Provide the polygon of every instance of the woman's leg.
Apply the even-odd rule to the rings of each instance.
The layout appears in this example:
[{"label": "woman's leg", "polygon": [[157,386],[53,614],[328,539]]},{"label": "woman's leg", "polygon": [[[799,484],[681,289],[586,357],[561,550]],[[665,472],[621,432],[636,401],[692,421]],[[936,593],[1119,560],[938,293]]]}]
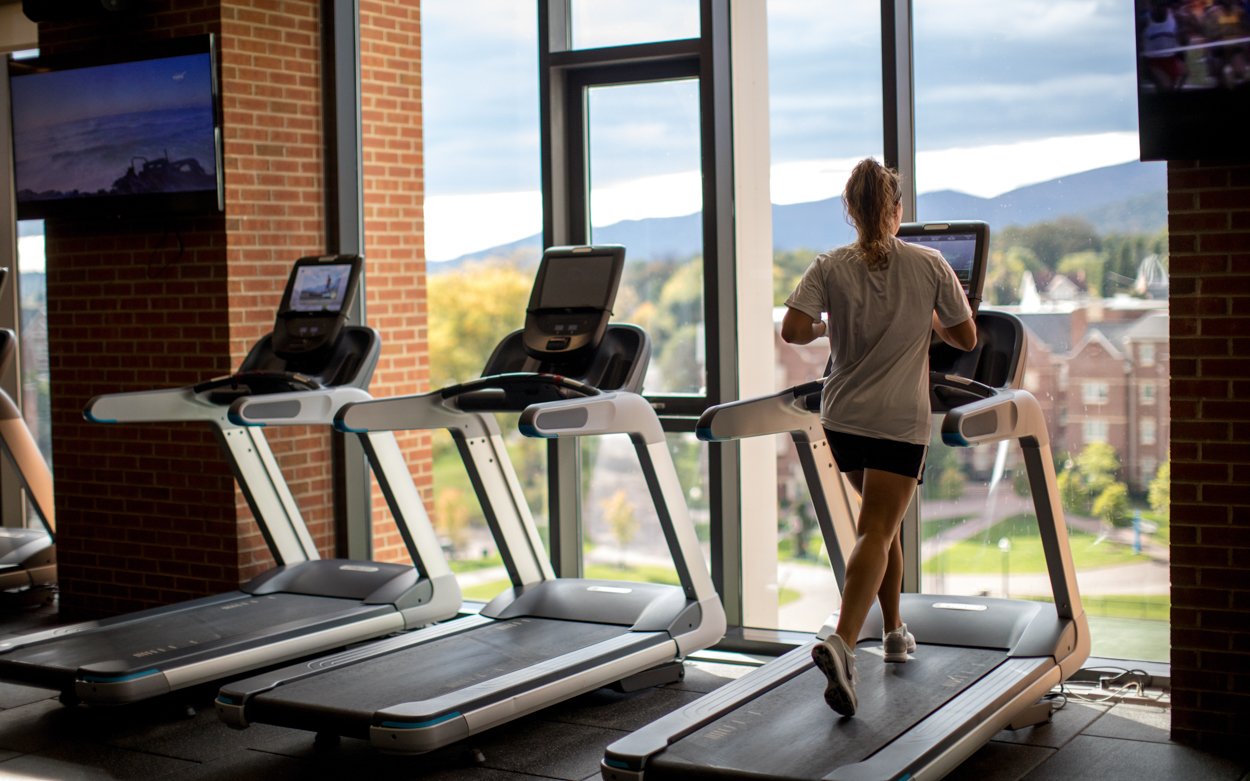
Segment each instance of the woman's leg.
[{"label": "woman's leg", "polygon": [[[887,571],[890,567],[892,550],[899,535],[899,525],[918,483],[918,479],[868,468],[864,473],[861,509],[857,523],[857,544],[848,562],[845,587],[836,633],[853,649],[873,601],[882,589]],[[897,570],[897,584],[901,587],[902,564],[900,546]],[[893,600],[894,619],[898,617],[898,598],[895,590]]]},{"label": "woman's leg", "polygon": [[[890,548],[887,567],[877,597],[882,609],[884,629],[887,633],[901,626],[902,622],[899,610],[899,605],[903,576],[903,555],[901,545],[901,525]],[[846,473],[849,481],[862,499],[864,474],[863,469]]]},{"label": "woman's leg", "polygon": [[900,599],[903,577],[903,554],[901,544],[901,523],[896,532],[888,554],[888,563],[877,596],[881,609],[884,627],[883,631],[887,633],[900,627],[903,623],[899,609]]}]

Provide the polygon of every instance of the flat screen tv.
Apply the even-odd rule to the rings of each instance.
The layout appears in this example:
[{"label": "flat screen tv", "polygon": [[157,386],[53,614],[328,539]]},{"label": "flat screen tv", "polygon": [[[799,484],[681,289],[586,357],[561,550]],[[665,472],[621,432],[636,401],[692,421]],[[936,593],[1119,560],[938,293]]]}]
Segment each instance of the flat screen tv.
[{"label": "flat screen tv", "polygon": [[1138,101],[1141,160],[1250,159],[1247,131],[1250,121],[1250,14],[1240,0],[1204,0],[1197,2],[1174,0],[1137,0]]},{"label": "flat screen tv", "polygon": [[49,56],[9,62],[17,219],[65,220],[117,216],[215,213],[224,209],[218,91],[213,36],[205,35],[170,40],[116,52]]}]

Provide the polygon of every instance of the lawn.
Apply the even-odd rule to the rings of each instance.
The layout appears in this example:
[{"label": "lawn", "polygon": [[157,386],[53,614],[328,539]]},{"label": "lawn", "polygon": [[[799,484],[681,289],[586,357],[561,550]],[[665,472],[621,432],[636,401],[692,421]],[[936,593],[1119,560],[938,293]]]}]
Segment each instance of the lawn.
[{"label": "lawn", "polygon": [[[1033,573],[1046,571],[1046,563],[1034,515],[1019,514],[1002,521],[981,534],[957,544],[924,562],[923,571],[927,573],[970,574],[1002,573],[1005,555],[999,550],[999,540],[1006,537],[1012,542],[1007,564],[1011,573]],[[1144,554],[1133,554],[1130,547],[1099,539],[1095,536],[1069,529],[1069,538],[1075,567],[1079,570],[1118,566],[1148,561],[1149,557]]]},{"label": "lawn", "polygon": [[[1082,605],[1087,615],[1106,618],[1129,619],[1143,619],[1161,621],[1168,621],[1170,617],[1170,595],[1160,594],[1156,595],[1139,595],[1081,596]],[[1022,597],[1036,601],[1053,602],[1053,597]]]},{"label": "lawn", "polygon": [[928,519],[922,519],[920,532],[922,541],[931,539],[940,533],[948,529],[956,527],[968,520],[979,517],[975,515],[963,515],[951,517]]},{"label": "lawn", "polygon": [[475,559],[450,559],[448,562],[451,570],[455,573],[459,573],[470,572],[482,569],[499,566],[503,566],[502,558],[497,553],[496,555]]}]

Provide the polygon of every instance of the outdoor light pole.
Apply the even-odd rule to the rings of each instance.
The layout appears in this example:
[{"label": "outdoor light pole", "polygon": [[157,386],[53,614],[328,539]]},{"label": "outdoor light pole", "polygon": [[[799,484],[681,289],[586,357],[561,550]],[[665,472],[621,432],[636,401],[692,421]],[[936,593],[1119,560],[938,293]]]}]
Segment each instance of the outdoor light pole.
[{"label": "outdoor light pole", "polygon": [[1000,539],[998,546],[1002,554],[1002,591],[1004,599],[1009,597],[1009,590],[1008,586],[1009,580],[1009,556],[1011,548],[1011,540],[1005,537]]}]

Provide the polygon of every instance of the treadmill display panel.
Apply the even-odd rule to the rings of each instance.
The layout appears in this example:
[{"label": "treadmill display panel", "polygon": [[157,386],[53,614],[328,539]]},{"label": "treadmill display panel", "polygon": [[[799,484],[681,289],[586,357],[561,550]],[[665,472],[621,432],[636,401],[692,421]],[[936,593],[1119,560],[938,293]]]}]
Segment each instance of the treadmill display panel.
[{"label": "treadmill display panel", "polygon": [[548,259],[548,265],[539,303],[539,309],[566,309],[587,308],[602,309],[607,307],[612,290],[613,257],[604,255],[587,255],[576,257],[553,257]]},{"label": "treadmill display panel", "polygon": [[351,264],[335,264],[333,265],[307,265],[298,268],[290,300],[290,310],[298,312],[337,313],[341,311],[346,297],[346,290],[351,276],[352,268]]},{"label": "treadmill display panel", "polygon": [[972,233],[962,234],[915,235],[899,235],[900,240],[938,250],[955,272],[966,294],[970,294],[976,255],[976,246],[977,236]]}]

